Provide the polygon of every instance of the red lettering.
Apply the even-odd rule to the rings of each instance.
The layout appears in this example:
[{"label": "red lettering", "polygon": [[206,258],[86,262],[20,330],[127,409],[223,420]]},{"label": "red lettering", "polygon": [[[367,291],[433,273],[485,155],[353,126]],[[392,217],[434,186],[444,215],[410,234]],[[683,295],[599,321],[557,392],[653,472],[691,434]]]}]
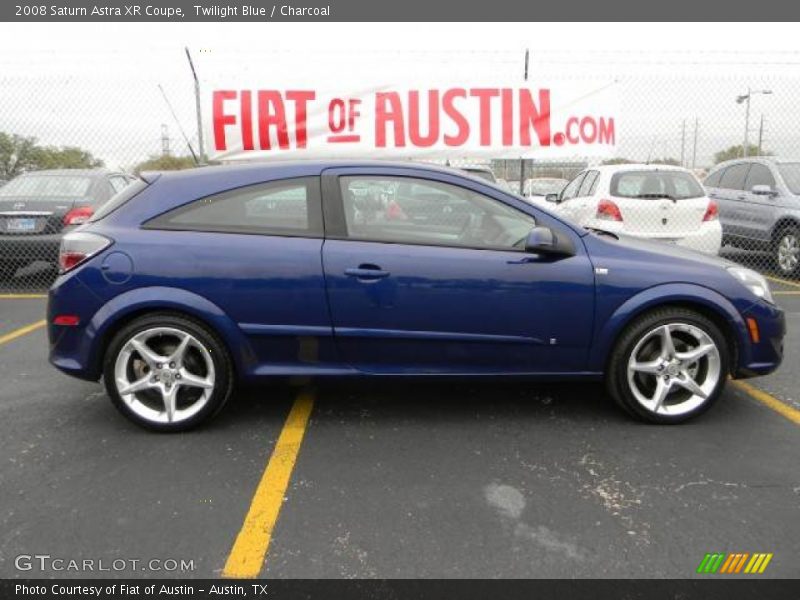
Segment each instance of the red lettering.
[{"label": "red lettering", "polygon": [[466,98],[467,94],[466,90],[462,88],[449,89],[443,94],[442,103],[443,112],[457,125],[457,133],[454,135],[445,134],[443,139],[446,146],[460,146],[467,142],[469,137],[470,129],[469,123],[465,116],[455,107],[455,98]]},{"label": "red lettering", "polygon": [[289,149],[289,139],[284,105],[280,93],[275,91],[269,91],[259,90],[258,95],[259,119],[259,136],[260,146],[262,150],[267,150],[271,149],[270,138],[270,128],[275,126],[278,144],[281,149]]},{"label": "red lettering", "polygon": [[411,144],[418,147],[429,147],[433,145],[437,142],[439,135],[439,94],[438,90],[428,90],[428,135],[422,135],[420,125],[422,120],[420,114],[419,91],[409,91],[409,118],[408,133]]},{"label": "red lettering", "polygon": [[501,97],[502,103],[502,144],[505,146],[513,146],[513,90],[509,88],[503,88]]},{"label": "red lettering", "polygon": [[529,89],[520,89],[519,97],[520,101],[520,121],[519,125],[521,146],[532,146],[530,131],[531,124],[538,138],[539,146],[550,146],[550,89],[539,89],[539,106],[537,107],[533,100]]},{"label": "red lettering", "polygon": [[252,110],[251,91],[247,90],[242,90],[240,98],[241,130],[242,138],[242,146],[243,150],[253,150]]},{"label": "red lettering", "polygon": [[225,125],[234,125],[237,118],[233,115],[226,115],[224,112],[224,104],[225,100],[232,100],[236,98],[238,92],[230,90],[215,90],[213,93],[213,122],[215,145],[215,149],[219,151],[224,151],[227,149],[225,133]]},{"label": "red lettering", "polygon": [[566,123],[566,130],[565,134],[567,139],[570,144],[578,144],[580,140],[578,136],[574,131],[574,127],[578,125],[579,120],[575,117],[570,117]]},{"label": "red lettering", "polygon": [[291,90],[286,93],[286,99],[295,103],[296,135],[297,148],[306,148],[307,142],[307,103],[315,99],[315,92],[311,91],[299,91]]},{"label": "red lettering", "polygon": [[613,117],[607,119],[602,116],[599,120],[599,127],[598,142],[602,144],[604,143],[614,145],[615,143],[615,125]]},{"label": "red lettering", "polygon": [[386,147],[387,143],[386,136],[386,129],[389,124],[393,125],[394,133],[394,147],[405,147],[404,126],[404,121],[402,111],[402,105],[398,93],[394,92],[378,92],[376,95],[376,110],[375,121],[376,143],[376,147]]},{"label": "red lettering", "polygon": [[475,88],[470,90],[470,95],[479,98],[479,114],[480,136],[480,146],[489,146],[491,143],[491,99],[499,95],[499,90],[495,88]]}]

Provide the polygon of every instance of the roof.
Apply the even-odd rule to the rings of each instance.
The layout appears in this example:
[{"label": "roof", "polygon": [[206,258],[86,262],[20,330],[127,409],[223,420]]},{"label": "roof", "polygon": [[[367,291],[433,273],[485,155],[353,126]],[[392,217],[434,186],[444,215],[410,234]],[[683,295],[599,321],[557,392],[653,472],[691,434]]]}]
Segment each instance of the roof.
[{"label": "roof", "polygon": [[654,170],[661,171],[688,171],[690,170],[680,166],[652,163],[623,163],[625,164],[603,165],[592,167],[592,170],[597,170],[603,172],[633,171],[642,170],[646,170],[650,171]]}]

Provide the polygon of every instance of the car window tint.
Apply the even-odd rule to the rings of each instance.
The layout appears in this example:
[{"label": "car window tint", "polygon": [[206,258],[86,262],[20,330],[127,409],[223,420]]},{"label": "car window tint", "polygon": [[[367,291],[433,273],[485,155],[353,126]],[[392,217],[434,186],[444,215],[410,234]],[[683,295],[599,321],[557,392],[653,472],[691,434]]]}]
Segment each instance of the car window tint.
[{"label": "car window tint", "polygon": [[571,181],[567,184],[562,192],[560,199],[562,201],[568,200],[577,196],[578,192],[583,181],[587,173],[585,172],[581,172]]},{"label": "car window tint", "polygon": [[599,175],[599,171],[589,171],[584,178],[579,189],[577,196],[580,197],[585,197],[590,196],[595,185]]},{"label": "car window tint", "polygon": [[720,182],[719,187],[725,189],[740,190],[744,190],[745,179],[750,165],[747,163],[741,163],[728,167],[722,176]]},{"label": "car window tint", "polygon": [[778,169],[787,187],[788,187],[792,194],[800,194],[800,163],[794,162],[796,163],[783,163],[778,166]]},{"label": "car window tint", "polygon": [[348,238],[362,240],[427,245],[495,249],[523,249],[526,237],[536,223],[532,217],[497,200],[465,188],[440,182],[405,177],[349,176],[340,178],[340,183]]},{"label": "car window tint", "polygon": [[752,190],[754,185],[766,185],[773,189],[775,188],[775,180],[769,168],[761,164],[753,163],[746,177],[745,190]]},{"label": "car window tint", "polygon": [[49,198],[60,197],[87,197],[93,180],[89,177],[69,175],[26,174],[19,176],[0,188],[0,196],[22,196],[45,200]]},{"label": "car window tint", "polygon": [[617,197],[644,199],[660,199],[664,198],[679,199],[697,198],[705,195],[704,190],[692,174],[686,171],[672,170],[638,170],[619,172],[613,175],[610,182],[610,194]]},{"label": "car window tint", "polygon": [[240,233],[259,233],[281,235],[322,235],[321,217],[316,216],[320,208],[318,178],[299,178],[249,186],[228,191],[203,198],[165,214],[148,223],[149,228]]},{"label": "car window tint", "polygon": [[707,187],[719,187],[720,179],[724,173],[725,169],[718,169],[707,176],[703,183]]}]

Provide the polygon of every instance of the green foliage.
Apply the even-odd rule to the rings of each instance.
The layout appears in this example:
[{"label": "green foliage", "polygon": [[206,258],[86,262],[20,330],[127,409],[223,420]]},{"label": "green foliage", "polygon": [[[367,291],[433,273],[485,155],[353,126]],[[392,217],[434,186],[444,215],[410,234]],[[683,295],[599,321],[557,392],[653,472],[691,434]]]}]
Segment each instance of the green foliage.
[{"label": "green foliage", "polygon": [[[714,163],[717,164],[725,161],[743,157],[744,144],[738,144],[730,147],[714,154]],[[766,151],[762,151],[759,153],[758,145],[748,144],[748,156],[769,156],[773,153]]]},{"label": "green foliage", "polygon": [[133,169],[137,175],[143,171],[181,170],[196,167],[194,159],[190,156],[181,156],[163,155],[161,156],[152,156],[148,159],[136,165]]},{"label": "green foliage", "polygon": [[609,165],[630,164],[636,162],[625,158],[620,157],[616,158],[609,159],[602,161],[601,165]]},{"label": "green foliage", "polygon": [[88,168],[103,167],[103,162],[95,157],[89,152],[80,148],[69,146],[62,147],[48,146],[39,146],[36,138],[0,132],[0,178],[9,180],[26,171],[48,169],[73,168]]}]

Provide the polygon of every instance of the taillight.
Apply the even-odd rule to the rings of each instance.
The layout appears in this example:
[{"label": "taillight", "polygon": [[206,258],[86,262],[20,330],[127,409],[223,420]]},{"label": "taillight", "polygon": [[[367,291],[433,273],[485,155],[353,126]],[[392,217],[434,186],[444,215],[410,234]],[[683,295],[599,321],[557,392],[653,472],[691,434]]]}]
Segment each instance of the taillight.
[{"label": "taillight", "polygon": [[624,221],[619,207],[611,200],[603,199],[598,203],[597,207],[596,218],[602,220],[618,221],[619,222]]},{"label": "taillight", "polygon": [[86,232],[73,232],[65,235],[62,239],[59,254],[59,262],[60,272],[64,273],[71,270],[111,245],[111,240],[99,235]]},{"label": "taillight", "polygon": [[717,220],[719,216],[719,211],[717,202],[712,199],[709,202],[708,206],[703,218],[703,222]]},{"label": "taillight", "polygon": [[81,207],[73,208],[64,216],[63,220],[64,226],[70,226],[79,225],[87,222],[92,216],[95,210],[90,206],[83,206]]}]

